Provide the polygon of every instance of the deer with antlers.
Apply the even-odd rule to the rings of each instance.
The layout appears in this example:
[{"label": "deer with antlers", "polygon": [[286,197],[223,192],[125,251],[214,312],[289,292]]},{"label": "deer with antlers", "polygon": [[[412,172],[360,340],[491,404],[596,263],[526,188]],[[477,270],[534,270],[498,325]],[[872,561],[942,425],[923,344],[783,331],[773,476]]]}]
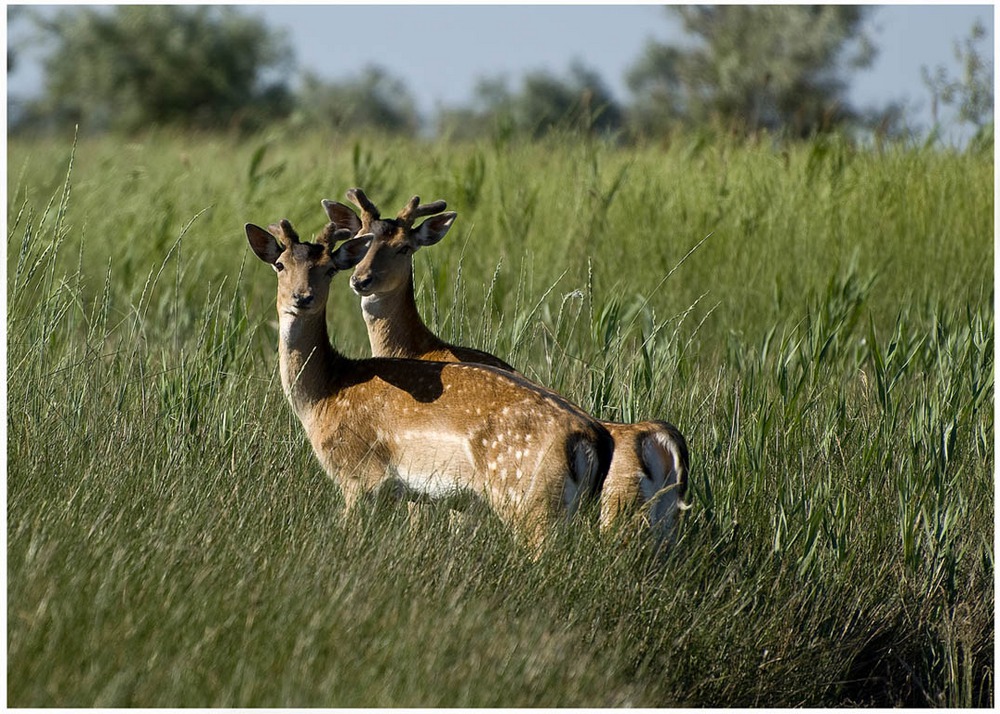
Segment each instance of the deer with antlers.
[{"label": "deer with antlers", "polygon": [[582,500],[599,494],[614,448],[607,431],[587,414],[559,396],[509,372],[481,365],[445,363],[386,358],[352,359],[340,354],[330,343],[326,322],[329,287],[335,273],[350,269],[362,260],[374,236],[327,227],[312,243],[302,241],[290,223],[286,219],[266,229],[247,223],[244,229],[254,254],[276,271],[279,326],[279,368],[283,389],[325,471],[340,484],[349,511],[361,496],[385,487],[400,493],[435,498],[471,493],[483,499],[526,543],[537,548],[552,524],[575,511]]},{"label": "deer with antlers", "polygon": [[[491,354],[445,342],[427,328],[416,307],[412,262],[413,252],[437,243],[445,236],[458,214],[446,211],[444,200],[423,204],[414,195],[394,219],[383,219],[376,205],[359,188],[348,190],[347,197],[360,211],[360,216],[347,205],[326,199],[322,203],[333,228],[372,236],[371,246],[352,274],[351,287],[359,294],[373,356],[387,356],[436,361],[486,364],[519,375],[513,367]],[[603,529],[633,523],[652,532],[657,543],[671,540],[678,512],[686,507],[683,500],[687,487],[688,455],[686,441],[676,427],[664,421],[645,421],[634,424],[602,422],[616,444],[601,498],[601,524]],[[415,226],[419,218],[427,219]]]}]

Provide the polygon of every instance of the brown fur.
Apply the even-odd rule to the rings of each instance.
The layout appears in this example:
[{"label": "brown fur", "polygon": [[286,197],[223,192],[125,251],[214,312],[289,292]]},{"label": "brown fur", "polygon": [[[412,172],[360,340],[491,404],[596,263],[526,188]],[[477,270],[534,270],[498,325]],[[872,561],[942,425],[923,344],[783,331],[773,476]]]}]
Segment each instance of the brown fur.
[{"label": "brown fur", "polygon": [[[450,213],[430,219],[414,230],[409,221],[379,219],[377,207],[358,189],[352,189],[347,196],[363,211],[360,218],[348,207],[332,201],[322,202],[333,225],[348,230],[371,232],[375,237],[364,259],[355,267],[351,286],[363,296],[362,305],[373,356],[387,356],[425,360],[486,364],[517,374],[512,366],[488,353],[447,343],[430,331],[421,318],[415,304],[411,254],[424,245],[432,245],[442,238],[456,214]],[[685,439],[673,425],[662,421],[645,421],[636,423],[601,422],[613,438],[615,448],[601,499],[601,524],[604,529],[635,515],[658,536],[667,539],[674,520],[673,514],[664,519],[669,522],[661,528],[651,515],[654,506],[643,494],[652,481],[663,481],[661,491],[670,490],[656,497],[673,499],[680,510],[687,487],[688,451]],[[399,215],[408,217],[420,201],[415,195]],[[662,462],[664,473],[655,473],[650,460]],[[445,201],[438,201],[425,208],[444,211]],[[670,450],[659,447],[661,441],[671,445]],[[656,459],[643,458],[651,453]]]},{"label": "brown fur", "polygon": [[348,236],[326,231],[314,245],[291,239],[291,226],[286,222],[267,230],[247,224],[248,239],[259,258],[275,267],[278,278],[277,305],[280,325],[279,362],[283,388],[325,471],[341,485],[349,509],[360,497],[389,483],[437,492],[447,485],[483,498],[526,542],[538,546],[551,524],[574,510],[579,499],[599,490],[610,459],[610,438],[604,428],[579,409],[518,376],[485,366],[388,359],[352,360],[340,354],[331,346],[326,326],[327,297],[333,273],[356,265],[365,251],[368,238],[352,238],[334,251],[334,239]]}]

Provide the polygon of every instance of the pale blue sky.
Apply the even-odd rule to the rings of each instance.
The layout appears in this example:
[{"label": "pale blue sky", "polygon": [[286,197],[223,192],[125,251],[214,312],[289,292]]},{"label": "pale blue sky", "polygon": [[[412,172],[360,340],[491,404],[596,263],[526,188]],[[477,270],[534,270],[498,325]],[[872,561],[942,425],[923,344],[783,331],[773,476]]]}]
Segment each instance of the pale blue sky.
[{"label": "pale blue sky", "polygon": [[[307,70],[328,78],[347,78],[366,65],[378,64],[406,83],[426,116],[439,104],[454,105],[468,102],[479,77],[506,75],[514,86],[526,71],[546,69],[563,76],[575,58],[598,72],[620,102],[631,100],[624,79],[626,71],[641,56],[647,40],[684,41],[678,22],[658,5],[255,5],[242,8],[287,31],[294,47],[298,71]],[[868,21],[880,52],[873,68],[851,75],[850,100],[860,107],[884,105],[893,100],[903,100],[913,109],[911,122],[926,127],[930,122],[929,95],[921,80],[921,66],[932,68],[944,63],[956,77],[961,72],[952,53],[955,42],[965,38],[977,17],[987,28],[991,61],[994,42],[994,9],[992,5],[880,5]],[[15,95],[30,93],[39,86],[41,75],[29,59],[8,76],[10,92]]]}]

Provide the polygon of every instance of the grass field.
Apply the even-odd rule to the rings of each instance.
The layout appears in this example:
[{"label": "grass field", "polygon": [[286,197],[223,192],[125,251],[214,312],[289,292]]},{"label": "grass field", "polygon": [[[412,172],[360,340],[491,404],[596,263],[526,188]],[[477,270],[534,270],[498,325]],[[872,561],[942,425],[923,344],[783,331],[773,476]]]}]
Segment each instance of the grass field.
[{"label": "grass field", "polygon": [[[878,705],[994,705],[994,464],[993,157],[908,147],[859,150],[835,138],[779,149],[688,137],[664,147],[624,150],[566,137],[542,145],[486,144],[478,147],[281,133],[249,140],[153,133],[132,142],[109,139],[10,142],[8,155],[7,308],[8,705],[15,706],[793,706]],[[241,225],[290,218],[304,236],[323,226],[322,198],[341,199],[349,186],[362,186],[388,215],[412,195],[446,199],[459,218],[445,241],[416,255],[418,305],[446,339],[490,350],[604,419],[664,418],[679,425],[691,444],[691,505],[674,550],[656,559],[636,539],[600,538],[586,517],[564,527],[536,563],[528,560],[497,521],[481,508],[458,530],[440,508],[412,527],[402,506],[386,502],[348,523],[337,488],[324,476],[282,395],[277,373],[273,274],[251,257]],[[339,275],[330,300],[331,333],[344,353],[365,356],[368,347],[357,299]]]}]

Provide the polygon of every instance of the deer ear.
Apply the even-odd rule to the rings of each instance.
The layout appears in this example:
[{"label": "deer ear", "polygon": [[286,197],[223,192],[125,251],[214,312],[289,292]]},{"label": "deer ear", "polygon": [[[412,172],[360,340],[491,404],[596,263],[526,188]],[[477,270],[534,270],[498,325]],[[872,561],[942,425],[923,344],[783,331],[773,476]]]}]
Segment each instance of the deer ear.
[{"label": "deer ear", "polygon": [[323,207],[330,221],[335,224],[337,229],[349,229],[352,235],[358,232],[361,228],[361,222],[359,218],[351,208],[339,202],[324,199],[322,202]]},{"label": "deer ear", "polygon": [[428,219],[411,232],[411,237],[416,246],[421,247],[431,246],[442,240],[452,225],[457,216],[457,212],[446,212]]},{"label": "deer ear", "polygon": [[343,271],[354,267],[364,258],[374,235],[370,234],[365,235],[349,239],[338,248],[332,252],[331,257],[334,266],[339,270]]},{"label": "deer ear", "polygon": [[245,228],[250,246],[259,259],[269,264],[273,265],[278,259],[284,250],[273,235],[265,229],[250,223],[246,223]]}]

